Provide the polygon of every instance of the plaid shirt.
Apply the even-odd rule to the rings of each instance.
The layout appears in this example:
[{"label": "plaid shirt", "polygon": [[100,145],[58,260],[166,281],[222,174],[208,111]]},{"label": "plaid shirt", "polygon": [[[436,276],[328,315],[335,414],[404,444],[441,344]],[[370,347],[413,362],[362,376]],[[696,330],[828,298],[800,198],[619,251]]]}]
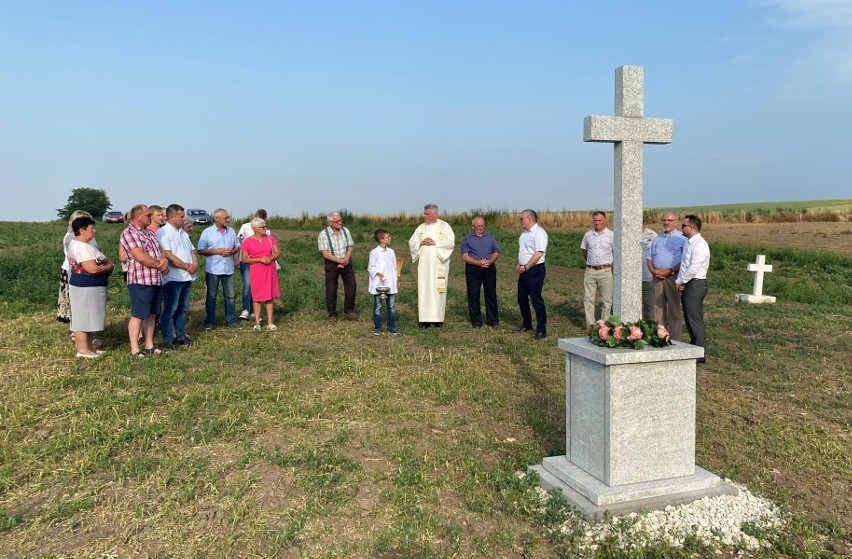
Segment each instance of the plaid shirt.
[{"label": "plaid shirt", "polygon": [[162,257],[161,246],[155,233],[147,229],[141,229],[130,223],[120,236],[120,243],[123,247],[127,255],[127,283],[154,286],[159,286],[162,282],[160,271],[155,268],[150,268],[135,260],[132,255],[132,250],[139,247],[148,255],[157,260]]},{"label": "plaid shirt", "polygon": [[[328,251],[334,256],[338,258],[344,257],[349,246],[355,245],[347,228],[342,227],[339,235],[335,235],[332,228],[329,226],[320,233],[318,237],[318,248],[319,252]],[[329,246],[329,238],[331,241],[332,246]]]}]

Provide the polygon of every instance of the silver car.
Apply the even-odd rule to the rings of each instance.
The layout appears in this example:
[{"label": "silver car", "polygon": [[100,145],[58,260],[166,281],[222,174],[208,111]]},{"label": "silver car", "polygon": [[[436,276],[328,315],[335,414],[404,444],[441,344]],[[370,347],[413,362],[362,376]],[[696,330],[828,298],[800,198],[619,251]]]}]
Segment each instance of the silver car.
[{"label": "silver car", "polygon": [[193,220],[194,224],[209,224],[211,220],[209,214],[205,210],[201,209],[186,209],[185,216],[189,219]]}]

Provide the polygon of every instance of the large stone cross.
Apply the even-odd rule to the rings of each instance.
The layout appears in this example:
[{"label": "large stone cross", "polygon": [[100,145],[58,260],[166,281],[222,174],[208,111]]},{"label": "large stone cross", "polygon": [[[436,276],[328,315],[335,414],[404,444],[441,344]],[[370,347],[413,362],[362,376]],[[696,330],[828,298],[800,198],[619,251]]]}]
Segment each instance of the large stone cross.
[{"label": "large stone cross", "polygon": [[614,208],[615,232],[613,303],[613,314],[620,316],[624,321],[635,321],[641,319],[641,266],[645,265],[642,259],[643,173],[643,144],[666,144],[672,142],[673,123],[671,119],[644,118],[644,69],[638,66],[622,66],[615,70],[615,116],[587,116],[584,121],[584,142],[614,142]]}]

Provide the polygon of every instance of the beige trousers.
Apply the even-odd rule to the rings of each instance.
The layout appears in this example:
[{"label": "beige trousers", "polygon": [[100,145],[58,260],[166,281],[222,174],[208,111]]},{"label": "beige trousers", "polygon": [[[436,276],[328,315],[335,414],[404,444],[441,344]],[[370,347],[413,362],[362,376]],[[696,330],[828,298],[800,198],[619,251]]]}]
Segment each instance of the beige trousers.
[{"label": "beige trousers", "polygon": [[676,276],[672,275],[664,280],[654,279],[654,319],[660,324],[664,325],[668,330],[672,340],[682,341],[682,331],[683,323],[682,319],[681,296],[680,292],[676,289]]},{"label": "beige trousers", "polygon": [[602,302],[601,318],[605,320],[609,318],[612,308],[613,279],[612,268],[608,268],[600,270],[594,270],[590,268],[586,268],[584,276],[584,307],[586,324],[591,325],[595,323],[595,303],[598,294]]}]

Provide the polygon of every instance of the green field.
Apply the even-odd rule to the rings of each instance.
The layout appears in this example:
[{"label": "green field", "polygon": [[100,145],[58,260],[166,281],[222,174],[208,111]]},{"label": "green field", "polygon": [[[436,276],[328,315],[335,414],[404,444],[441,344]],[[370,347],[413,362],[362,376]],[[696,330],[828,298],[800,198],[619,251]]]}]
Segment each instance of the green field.
[{"label": "green field", "polygon": [[[811,213],[831,212],[843,214],[852,213],[852,197],[843,199],[805,200],[762,202],[727,204],[695,206],[676,208],[682,212],[695,213],[702,213],[717,212],[725,214],[741,212],[756,212],[805,211]],[[671,208],[654,208],[661,211]]]},{"label": "green field", "polygon": [[[351,216],[359,284],[359,321],[325,321],[322,268],[311,223],[274,231],[282,242],[282,300],[276,309],[278,333],[220,329],[203,332],[203,280],[195,284],[189,330],[198,345],[139,362],[127,358],[128,295],[118,273],[110,279],[106,356],[94,362],[74,360],[66,326],[54,322],[62,224],[0,223],[0,315],[4,323],[0,354],[0,557],[718,557],[717,549],[690,540],[680,549],[655,541],[624,551],[618,528],[597,550],[584,549],[577,531],[578,519],[557,499],[542,507],[531,479],[515,475],[545,457],[565,453],[564,358],[556,339],[581,335],[583,265],[579,230],[551,233],[545,289],[550,337],[542,343],[510,331],[519,321],[512,264],[518,236],[515,229],[493,229],[507,256],[498,263],[501,329],[471,330],[467,324],[463,268],[458,258],[452,264],[446,326],[440,330],[417,330],[414,269],[406,262],[397,310],[402,335],[373,337],[365,269],[374,223]],[[714,244],[707,309],[709,341],[708,364],[698,369],[696,463],[780,504],[788,522],[779,531],[750,527],[767,545],[755,557],[835,557],[851,547],[852,425],[849,357],[852,347],[852,259],[827,252],[772,249],[763,251],[776,270],[765,279],[765,292],[779,297],[776,306],[734,305],[732,294],[751,290],[754,247]],[[108,256],[114,257],[121,226],[98,225],[98,240]],[[405,255],[412,226],[390,225],[397,255]],[[739,550],[721,546],[722,557],[733,557]]]}]

